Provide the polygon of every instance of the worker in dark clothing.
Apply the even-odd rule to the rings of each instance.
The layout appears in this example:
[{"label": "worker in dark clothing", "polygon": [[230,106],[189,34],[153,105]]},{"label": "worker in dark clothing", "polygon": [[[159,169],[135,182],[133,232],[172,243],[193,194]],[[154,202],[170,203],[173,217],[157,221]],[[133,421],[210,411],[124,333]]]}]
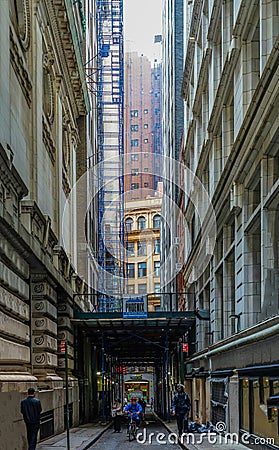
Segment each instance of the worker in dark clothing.
[{"label": "worker in dark clothing", "polygon": [[28,388],[28,397],[21,401],[21,412],[23,415],[24,421],[26,425],[27,433],[28,446],[28,450],[35,450],[37,443],[37,437],[40,426],[40,414],[42,410],[41,404],[39,399],[35,398],[35,388]]},{"label": "worker in dark clothing", "polygon": [[184,390],[184,384],[177,384],[177,392],[174,397],[172,405],[172,414],[176,416],[177,423],[179,435],[180,438],[183,432],[188,432],[188,418],[191,405],[190,399],[188,395]]}]

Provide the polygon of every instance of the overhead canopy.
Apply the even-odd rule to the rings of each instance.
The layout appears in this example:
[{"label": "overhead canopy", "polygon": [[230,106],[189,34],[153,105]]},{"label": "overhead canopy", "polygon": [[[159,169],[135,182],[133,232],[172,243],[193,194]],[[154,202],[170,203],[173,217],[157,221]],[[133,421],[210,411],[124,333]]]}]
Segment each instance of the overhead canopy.
[{"label": "overhead canopy", "polygon": [[[101,341],[104,335],[105,341],[106,351],[113,356],[117,356],[121,362],[127,365],[152,364],[161,361],[167,347],[170,348],[177,344],[178,340],[188,331],[193,327],[197,318],[197,314],[193,311],[175,312],[162,312],[148,312],[148,318],[123,318],[123,313],[119,312],[103,313],[88,313],[76,312],[73,321],[77,326],[82,327],[83,331],[97,343]],[[207,319],[208,311],[199,311],[199,315]]]}]

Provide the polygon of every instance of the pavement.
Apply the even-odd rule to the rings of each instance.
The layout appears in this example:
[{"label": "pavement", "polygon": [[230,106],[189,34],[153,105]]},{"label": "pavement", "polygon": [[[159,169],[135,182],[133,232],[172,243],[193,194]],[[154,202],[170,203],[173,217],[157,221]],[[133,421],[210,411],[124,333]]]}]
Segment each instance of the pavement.
[{"label": "pavement", "polygon": [[[109,425],[94,424],[93,423],[70,429],[70,446],[71,450],[85,450],[89,448],[111,427],[111,423],[107,424]],[[37,450],[64,450],[67,448],[66,431],[60,434],[52,437],[41,442],[37,446]]]},{"label": "pavement", "polygon": [[[211,450],[215,449],[224,450],[249,450],[251,449],[244,445],[242,443],[232,442],[228,439],[227,440],[222,436],[218,434],[215,435],[211,434],[213,442],[209,442],[207,434],[193,433],[187,433],[182,442],[179,446],[185,450]],[[170,422],[161,420],[156,414],[154,415],[158,418],[168,431],[169,433],[173,433],[177,434],[177,427],[176,422],[173,417]]]},{"label": "pavement", "polygon": [[[166,438],[167,434],[165,429],[161,422],[152,414],[148,413],[146,416],[146,420],[142,422],[138,432],[137,439],[133,439],[130,443],[126,432],[127,426],[127,419],[123,418],[122,431],[120,434],[114,433],[112,429],[107,431],[97,442],[90,447],[90,450],[143,450],[147,448],[157,450],[161,449],[164,450],[180,450],[180,446],[169,442]],[[160,436],[162,440],[159,443],[155,437]],[[161,436],[165,435],[165,437]]]},{"label": "pavement", "polygon": [[[114,434],[110,424],[103,426],[100,424],[87,424],[70,430],[70,446],[71,450],[84,450],[88,449],[107,450],[122,450],[125,448],[141,449],[143,445],[152,446],[161,446],[162,444],[164,449],[175,449],[180,447],[186,450],[222,450],[249,450],[248,447],[241,443],[226,441],[225,438],[218,434],[214,435],[211,432],[211,437],[214,441],[209,442],[207,434],[191,433],[186,434],[182,443],[179,442],[179,445],[169,444],[168,437],[170,434],[177,436],[177,427],[175,419],[173,417],[170,422],[164,421],[154,413],[149,411],[146,415],[146,420],[140,428],[139,432],[147,434],[141,434],[139,441],[135,441],[131,443],[127,442],[126,429],[125,423],[122,424],[122,434]],[[66,432],[63,433],[41,442],[37,446],[37,450],[65,450],[67,447]],[[165,444],[156,442],[156,436],[163,432],[165,433],[167,441]],[[172,442],[177,442],[173,437]]]}]

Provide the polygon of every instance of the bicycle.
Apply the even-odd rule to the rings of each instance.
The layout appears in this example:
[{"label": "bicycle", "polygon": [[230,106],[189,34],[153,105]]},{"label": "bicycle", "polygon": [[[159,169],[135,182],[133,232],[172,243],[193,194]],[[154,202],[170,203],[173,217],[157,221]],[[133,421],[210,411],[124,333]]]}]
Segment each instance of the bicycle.
[{"label": "bicycle", "polygon": [[130,421],[128,427],[128,435],[130,443],[133,439],[136,439],[137,431],[136,423],[135,422],[134,418],[134,414],[130,414]]}]

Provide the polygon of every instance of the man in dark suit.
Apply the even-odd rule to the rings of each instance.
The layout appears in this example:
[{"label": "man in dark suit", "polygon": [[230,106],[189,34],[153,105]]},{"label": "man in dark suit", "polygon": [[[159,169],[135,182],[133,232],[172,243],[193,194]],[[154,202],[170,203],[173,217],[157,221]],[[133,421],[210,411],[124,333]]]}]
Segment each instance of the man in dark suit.
[{"label": "man in dark suit", "polygon": [[24,420],[26,425],[27,433],[28,446],[28,450],[35,450],[37,443],[37,437],[40,426],[40,414],[42,410],[41,404],[39,399],[35,398],[35,388],[28,388],[28,397],[21,401],[21,412],[23,415]]}]

